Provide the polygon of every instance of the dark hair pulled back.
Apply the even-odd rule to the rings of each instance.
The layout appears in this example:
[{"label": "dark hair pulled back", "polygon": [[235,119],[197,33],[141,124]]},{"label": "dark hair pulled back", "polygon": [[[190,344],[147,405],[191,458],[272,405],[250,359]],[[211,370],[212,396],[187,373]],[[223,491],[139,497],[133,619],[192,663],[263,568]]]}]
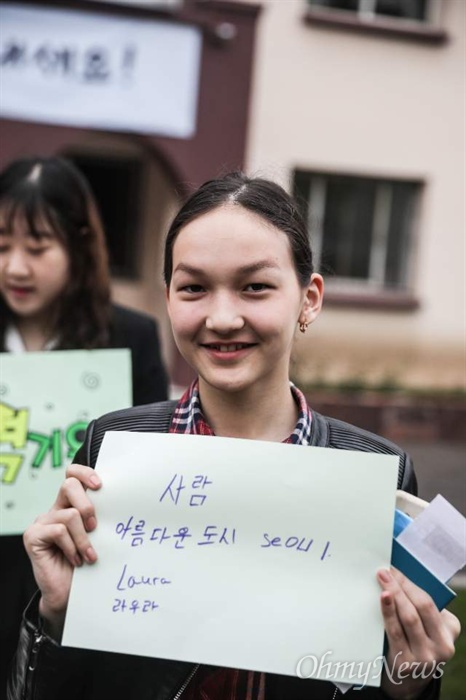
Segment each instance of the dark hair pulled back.
[{"label": "dark hair pulled back", "polygon": [[229,203],[237,205],[257,215],[284,233],[288,238],[291,249],[293,262],[300,285],[304,287],[308,284],[313,271],[313,261],[306,224],[296,202],[283,188],[270,180],[259,178],[250,178],[241,172],[234,172],[206,182],[191,195],[175,217],[169,229],[165,242],[164,277],[166,285],[170,285],[173,268],[173,247],[177,236],[183,227],[196,218],[221,206]]}]

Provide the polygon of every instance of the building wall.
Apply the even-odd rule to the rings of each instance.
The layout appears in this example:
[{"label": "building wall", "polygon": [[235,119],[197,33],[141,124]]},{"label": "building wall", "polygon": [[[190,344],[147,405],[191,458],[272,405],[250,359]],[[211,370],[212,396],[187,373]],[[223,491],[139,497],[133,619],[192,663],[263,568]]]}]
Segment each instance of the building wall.
[{"label": "building wall", "polygon": [[419,306],[414,310],[367,309],[357,305],[341,308],[328,305],[314,326],[297,342],[294,374],[302,381],[322,380],[332,382],[353,379],[370,382],[390,381],[417,386],[459,387],[465,385],[465,146],[465,26],[466,4],[461,0],[439,0],[439,23],[447,31],[448,41],[434,44],[304,23],[306,0],[265,0],[258,30],[247,158],[248,170],[274,178],[290,189],[294,168],[421,180],[425,183],[416,230],[416,248],[410,286]]}]

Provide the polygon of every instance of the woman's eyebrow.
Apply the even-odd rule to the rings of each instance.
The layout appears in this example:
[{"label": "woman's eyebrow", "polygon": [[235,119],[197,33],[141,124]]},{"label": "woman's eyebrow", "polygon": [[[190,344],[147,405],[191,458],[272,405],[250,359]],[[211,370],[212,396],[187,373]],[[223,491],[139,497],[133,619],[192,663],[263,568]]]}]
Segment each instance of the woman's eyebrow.
[{"label": "woman's eyebrow", "polygon": [[264,270],[269,269],[279,269],[279,265],[272,260],[264,259],[248,265],[242,266],[238,269],[238,272],[245,275],[250,274]]},{"label": "woman's eyebrow", "polygon": [[51,239],[55,237],[54,233],[48,230],[40,229],[36,229],[34,238],[35,237],[47,239]]},{"label": "woman's eyebrow", "polygon": [[36,229],[36,228],[32,231],[28,231],[27,235],[27,239],[32,241],[37,244],[44,242],[50,241],[56,238],[55,234],[49,230],[45,229]]},{"label": "woman's eyebrow", "polygon": [[[261,260],[248,265],[240,266],[237,271],[239,275],[248,275],[268,269],[279,269],[278,264],[272,260]],[[201,275],[205,274],[205,271],[199,268],[180,262],[176,267],[173,272],[183,272],[194,275]]]},{"label": "woman's eyebrow", "polygon": [[183,272],[187,274],[195,275],[199,275],[204,273],[203,272],[200,268],[197,268],[193,266],[188,265],[182,262],[181,262],[173,269],[173,275],[177,272]]}]

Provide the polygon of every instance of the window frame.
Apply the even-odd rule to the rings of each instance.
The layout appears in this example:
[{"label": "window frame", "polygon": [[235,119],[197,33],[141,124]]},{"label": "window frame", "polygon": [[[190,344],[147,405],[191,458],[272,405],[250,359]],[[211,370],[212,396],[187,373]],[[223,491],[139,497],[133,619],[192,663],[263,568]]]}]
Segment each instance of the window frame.
[{"label": "window frame", "polygon": [[[355,11],[328,7],[311,4],[311,0],[306,0],[306,9],[303,21],[307,24],[325,28],[333,28],[372,34],[384,35],[388,38],[398,38],[439,45],[445,44],[448,40],[448,35],[441,25],[443,0],[428,0],[427,20],[421,20],[392,17],[367,10],[363,11]],[[376,0],[358,0],[358,8],[364,7],[363,3],[367,3],[367,7],[375,5]]]},{"label": "window frame", "polygon": [[[330,273],[324,274],[326,282],[326,302],[343,305],[362,305],[411,310],[418,308],[419,304],[414,294],[414,284],[410,283],[414,276],[420,214],[425,181],[420,178],[395,177],[390,175],[359,173],[343,171],[330,171],[296,167],[292,173],[292,187],[299,196],[301,206],[306,207],[305,216],[316,270],[320,269],[324,239],[325,212],[328,182],[332,178],[338,177],[349,180],[372,180],[376,187],[376,197],[372,222],[371,239],[373,244],[375,232],[375,246],[371,245],[368,275],[367,279],[357,279]],[[404,250],[397,253],[402,267],[400,277],[405,280],[398,287],[386,285],[386,265],[389,248],[389,230],[392,211],[387,205],[391,205],[395,185],[404,183],[416,187],[417,191],[411,203],[412,209],[409,215],[409,237],[403,244]],[[297,178],[307,178],[307,191],[304,198],[302,189],[299,193],[297,186]]]}]

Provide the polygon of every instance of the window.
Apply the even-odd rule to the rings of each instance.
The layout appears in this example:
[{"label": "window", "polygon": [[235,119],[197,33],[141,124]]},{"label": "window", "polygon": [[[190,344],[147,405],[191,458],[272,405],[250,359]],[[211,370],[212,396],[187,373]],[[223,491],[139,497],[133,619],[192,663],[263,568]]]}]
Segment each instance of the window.
[{"label": "window", "polygon": [[437,45],[445,44],[448,40],[448,34],[441,26],[442,0],[306,0],[307,10],[303,18],[306,24],[349,31],[354,31],[371,35],[382,35],[386,38],[393,38]]},{"label": "window", "polygon": [[367,291],[408,290],[411,258],[417,201],[422,185],[417,182],[296,171],[294,182],[295,195],[302,204],[307,218],[317,267],[331,276],[329,281],[353,290],[362,287]]},{"label": "window", "polygon": [[101,155],[88,155],[65,153],[66,157],[75,163],[88,180],[98,203],[104,226],[109,254],[111,270],[114,275],[131,278],[136,276],[139,247],[139,218],[142,176],[142,164],[139,159],[128,157],[108,157]]},{"label": "window", "polygon": [[429,0],[307,0],[312,7],[317,7],[332,10],[344,10],[357,13],[359,17],[364,20],[372,19],[379,16],[409,20],[422,21],[429,21],[429,16],[430,4]]}]

